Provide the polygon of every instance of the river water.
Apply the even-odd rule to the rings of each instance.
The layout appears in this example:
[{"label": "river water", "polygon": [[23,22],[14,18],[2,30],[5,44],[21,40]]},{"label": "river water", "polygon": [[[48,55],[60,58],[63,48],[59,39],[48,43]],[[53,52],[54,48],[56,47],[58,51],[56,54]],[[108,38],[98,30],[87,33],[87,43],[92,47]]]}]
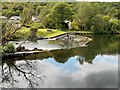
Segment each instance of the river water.
[{"label": "river water", "polygon": [[[118,36],[108,35],[98,35],[94,36],[91,36],[92,40],[92,41],[88,43],[85,47],[78,45],[72,42],[65,42],[65,43],[55,40],[57,41],[48,41],[44,40],[40,42],[38,40],[37,44],[28,42],[23,45],[27,47],[25,48],[33,49],[33,46],[36,46],[38,48],[51,50],[50,52],[46,54],[47,53],[35,54],[16,58],[18,57],[9,58],[0,63],[0,67],[2,68],[0,81],[3,81],[0,83],[0,87],[11,88],[9,87],[26,88],[30,87],[43,88],[117,88],[118,86],[118,59],[119,55],[118,50],[118,40],[120,39]],[[16,42],[11,42],[15,44]],[[18,41],[17,44],[20,43]]]}]

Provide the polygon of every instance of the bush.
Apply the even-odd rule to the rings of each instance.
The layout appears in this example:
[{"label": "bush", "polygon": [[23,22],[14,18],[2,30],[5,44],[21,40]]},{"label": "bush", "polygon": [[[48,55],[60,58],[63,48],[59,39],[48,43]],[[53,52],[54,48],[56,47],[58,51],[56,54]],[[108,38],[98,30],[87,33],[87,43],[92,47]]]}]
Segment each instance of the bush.
[{"label": "bush", "polygon": [[4,48],[5,53],[15,53],[16,50],[13,44],[7,44]]},{"label": "bush", "polygon": [[0,46],[0,58],[5,55],[4,49],[3,46]]},{"label": "bush", "polygon": [[79,30],[79,27],[77,23],[76,22],[72,22],[71,24],[71,28],[75,30]]}]

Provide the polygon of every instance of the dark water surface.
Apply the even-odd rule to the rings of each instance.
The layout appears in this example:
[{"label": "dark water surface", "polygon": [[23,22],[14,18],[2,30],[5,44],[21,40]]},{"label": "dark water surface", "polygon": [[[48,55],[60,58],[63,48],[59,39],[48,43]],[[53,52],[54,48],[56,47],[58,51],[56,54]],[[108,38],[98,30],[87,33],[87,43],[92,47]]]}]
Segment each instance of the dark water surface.
[{"label": "dark water surface", "polygon": [[[117,88],[118,86],[118,55],[119,57],[118,48],[118,40],[120,39],[118,36],[108,35],[95,35],[97,36],[91,36],[92,40],[93,39],[90,43],[86,44],[89,46],[83,47],[73,47],[73,43],[66,43],[66,47],[64,44],[63,48],[59,45],[58,41],[47,41],[47,43],[51,45],[51,48],[49,48],[50,52],[46,54],[47,53],[36,54],[15,58],[9,58],[0,63],[0,67],[2,68],[0,82],[0,87],[7,87],[5,88],[12,87],[20,87],[24,88],[34,86],[34,87],[49,88]],[[38,44],[42,46],[39,40]],[[28,45],[29,48],[29,42],[27,45]],[[43,46],[45,45],[42,42]],[[46,40],[45,43],[46,45]]]}]

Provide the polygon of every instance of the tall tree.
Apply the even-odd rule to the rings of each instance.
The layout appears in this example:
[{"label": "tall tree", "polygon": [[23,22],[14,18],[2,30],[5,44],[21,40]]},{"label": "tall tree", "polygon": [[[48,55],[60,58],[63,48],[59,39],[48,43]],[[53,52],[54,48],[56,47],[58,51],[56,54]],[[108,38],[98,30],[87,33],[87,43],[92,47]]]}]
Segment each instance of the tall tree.
[{"label": "tall tree", "polygon": [[53,7],[53,8],[51,12],[48,16],[48,17],[51,22],[51,24],[52,22],[54,26],[55,24],[55,28],[59,29],[63,29],[64,28],[62,24],[63,24],[65,20],[71,20],[72,18],[73,13],[72,9],[69,4],[68,4],[64,2],[60,3],[62,2],[58,3]]},{"label": "tall tree", "polygon": [[75,19],[79,22],[80,25],[84,27],[85,30],[89,30],[90,28],[91,18],[94,16],[95,12],[93,6],[92,7],[93,3],[91,6],[91,3],[89,2],[81,2],[77,4],[77,9],[78,7]]},{"label": "tall tree", "polygon": [[29,6],[25,8],[24,8],[20,16],[21,16],[22,20],[21,21],[21,25],[25,25],[29,24],[32,19],[33,9]]}]

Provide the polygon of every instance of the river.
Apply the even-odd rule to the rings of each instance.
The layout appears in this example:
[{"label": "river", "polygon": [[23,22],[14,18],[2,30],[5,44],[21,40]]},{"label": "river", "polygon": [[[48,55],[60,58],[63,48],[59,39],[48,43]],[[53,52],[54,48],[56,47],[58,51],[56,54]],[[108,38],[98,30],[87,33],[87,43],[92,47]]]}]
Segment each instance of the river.
[{"label": "river", "polygon": [[55,40],[45,41],[47,40],[39,41],[36,43],[25,43],[26,48],[33,49],[32,47],[35,46],[38,48],[43,49],[47,49],[51,51],[47,54],[45,53],[29,55],[25,57],[11,58],[4,60],[0,63],[0,67],[2,68],[0,81],[3,81],[0,83],[0,87],[9,88],[7,87],[27,88],[31,87],[42,88],[117,88],[118,86],[118,59],[119,55],[118,50],[118,44],[119,36],[109,35],[94,35],[89,37],[93,38],[91,42],[90,42],[85,46],[84,47],[80,45],[76,44],[72,42],[65,42],[64,44],[59,41]]}]

